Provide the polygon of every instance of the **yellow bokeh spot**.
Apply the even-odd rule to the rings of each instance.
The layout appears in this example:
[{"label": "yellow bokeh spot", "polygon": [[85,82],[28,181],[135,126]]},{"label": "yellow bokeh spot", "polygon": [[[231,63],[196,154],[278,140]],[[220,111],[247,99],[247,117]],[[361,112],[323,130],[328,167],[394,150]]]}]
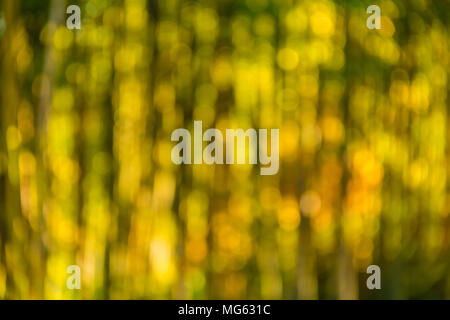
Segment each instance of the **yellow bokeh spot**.
[{"label": "yellow bokeh spot", "polygon": [[[133,5],[126,8],[126,23],[130,28],[131,29],[138,30],[143,28],[146,22],[147,18],[147,12],[144,7],[136,5]],[[117,17],[117,13],[113,12],[115,13],[111,13],[116,17]]]},{"label": "yellow bokeh spot", "polygon": [[314,33],[319,36],[328,36],[332,35],[335,27],[334,17],[330,11],[327,6],[320,6],[312,13],[310,20],[311,28]]},{"label": "yellow bokeh spot", "polygon": [[151,241],[150,248],[150,256],[152,264],[152,269],[156,279],[163,283],[167,284],[173,281],[174,275],[174,266],[172,260],[172,249],[170,243],[165,239],[161,237],[156,237]]},{"label": "yellow bokeh spot", "polygon": [[192,239],[186,243],[185,252],[187,259],[195,263],[202,262],[200,261],[204,260],[207,254],[207,247],[206,242],[202,239]]},{"label": "yellow bokeh spot", "polygon": [[342,141],[344,134],[344,127],[341,121],[336,117],[330,116],[326,116],[328,117],[323,118],[321,127],[324,141],[331,143],[338,143]]},{"label": "yellow bokeh spot", "polygon": [[299,57],[296,51],[290,48],[283,48],[278,52],[277,59],[278,65],[283,69],[287,71],[293,70],[298,64],[299,60]]},{"label": "yellow bokeh spot", "polygon": [[312,190],[309,190],[302,194],[301,198],[300,199],[300,209],[304,215],[309,216],[311,216],[315,214],[320,210],[321,206],[321,199],[319,195],[316,191]]},{"label": "yellow bokeh spot", "polygon": [[300,222],[300,214],[299,209],[298,202],[295,197],[291,196],[287,196],[289,197],[284,198],[282,202],[281,206],[278,211],[278,221],[281,228],[287,230],[294,230],[299,226]]},{"label": "yellow bokeh spot", "polygon": [[13,150],[18,148],[21,142],[21,139],[19,130],[14,126],[9,126],[6,133],[7,146],[9,150]]},{"label": "yellow bokeh spot", "polygon": [[391,37],[394,35],[395,31],[395,27],[392,21],[387,17],[383,15],[382,17],[381,15],[381,29],[377,29],[377,30],[382,36],[387,37]]},{"label": "yellow bokeh spot", "polygon": [[55,32],[52,39],[53,40],[53,44],[56,48],[61,50],[68,49],[71,45],[73,41],[73,32],[66,28],[65,24],[64,26],[60,26]]}]

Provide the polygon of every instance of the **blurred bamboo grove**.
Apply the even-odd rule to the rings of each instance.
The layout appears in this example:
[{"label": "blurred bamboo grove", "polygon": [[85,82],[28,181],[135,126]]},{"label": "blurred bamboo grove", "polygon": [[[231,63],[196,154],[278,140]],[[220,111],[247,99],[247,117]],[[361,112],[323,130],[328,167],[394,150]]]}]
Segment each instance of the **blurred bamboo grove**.
[{"label": "blurred bamboo grove", "polygon": [[[450,298],[450,198],[448,176],[450,172],[449,133],[450,2],[446,0],[351,1],[309,0],[89,0],[81,1],[43,0],[0,0],[0,106],[0,297],[8,299],[142,299],[261,298],[265,299]],[[171,160],[171,132],[178,127],[192,129],[194,119],[203,121],[203,128],[280,128],[280,169],[277,175],[261,176],[256,165],[174,165]],[[381,290],[366,289],[366,268],[373,263],[381,267]],[[82,30],[68,30],[66,8],[73,3],[81,7]],[[366,8],[373,3],[381,7],[381,30],[368,30]],[[81,267],[81,290],[69,290],[66,285],[68,265]]]}]

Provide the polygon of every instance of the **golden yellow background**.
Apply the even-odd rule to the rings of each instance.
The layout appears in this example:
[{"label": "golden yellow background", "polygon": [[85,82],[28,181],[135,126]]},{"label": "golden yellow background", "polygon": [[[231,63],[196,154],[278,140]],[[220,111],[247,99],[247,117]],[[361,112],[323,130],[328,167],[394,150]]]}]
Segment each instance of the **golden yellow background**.
[{"label": "golden yellow background", "polygon": [[[148,0],[75,1],[1,0],[0,5],[0,299],[225,299],[230,298],[295,299],[450,298],[449,145],[449,1],[402,0],[394,1],[218,0],[214,1]],[[280,128],[280,170],[276,176],[260,176],[258,165],[174,165],[171,160],[171,132],[178,127],[192,129],[194,120],[203,120],[203,128]],[[366,289],[366,268],[373,263],[381,267],[382,290]],[[68,30],[66,6],[77,3],[81,9],[82,30]],[[381,30],[368,30],[366,8],[373,3],[381,7]],[[69,290],[66,285],[68,265],[81,266],[81,290]]]}]

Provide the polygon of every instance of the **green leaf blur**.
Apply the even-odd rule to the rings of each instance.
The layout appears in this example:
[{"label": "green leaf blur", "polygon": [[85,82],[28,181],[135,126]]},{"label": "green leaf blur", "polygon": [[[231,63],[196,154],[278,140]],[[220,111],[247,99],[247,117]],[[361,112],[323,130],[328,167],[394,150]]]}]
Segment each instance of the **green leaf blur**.
[{"label": "green leaf blur", "polygon": [[[313,0],[84,0],[69,2],[58,0],[1,0],[0,11],[0,299],[409,299],[450,298],[450,236],[449,149],[450,3],[446,0],[347,1]],[[171,160],[171,132],[178,127],[192,129],[193,120],[203,120],[203,128],[280,128],[280,169],[278,175],[262,176],[255,165],[174,165]],[[76,4],[81,7],[82,30],[66,29],[66,6]],[[366,268],[373,263],[381,267],[381,290],[366,289]],[[368,30],[366,8],[373,3],[381,6],[381,30]],[[68,265],[81,266],[81,290],[67,290]]]}]

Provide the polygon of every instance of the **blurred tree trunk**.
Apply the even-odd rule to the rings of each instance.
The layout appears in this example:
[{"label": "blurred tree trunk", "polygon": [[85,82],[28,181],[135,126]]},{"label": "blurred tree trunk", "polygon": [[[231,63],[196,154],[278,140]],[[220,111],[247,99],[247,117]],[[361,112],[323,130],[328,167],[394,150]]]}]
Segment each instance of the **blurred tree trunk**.
[{"label": "blurred tree trunk", "polygon": [[[10,249],[11,242],[14,242],[13,230],[13,222],[20,214],[20,198],[18,160],[18,154],[19,138],[17,128],[17,111],[20,100],[16,69],[17,46],[14,45],[18,39],[19,26],[18,7],[18,1],[6,1],[2,4],[5,15],[6,30],[2,40],[2,58],[1,63],[2,67],[1,128],[1,144],[3,168],[0,170],[1,180],[1,189],[2,195],[0,219],[1,241],[1,259],[4,265],[6,276],[6,292],[0,292],[0,296],[11,298],[15,297],[17,287],[14,283],[14,276],[13,272],[16,267],[12,259]],[[0,291],[2,285],[0,281]]]}]

